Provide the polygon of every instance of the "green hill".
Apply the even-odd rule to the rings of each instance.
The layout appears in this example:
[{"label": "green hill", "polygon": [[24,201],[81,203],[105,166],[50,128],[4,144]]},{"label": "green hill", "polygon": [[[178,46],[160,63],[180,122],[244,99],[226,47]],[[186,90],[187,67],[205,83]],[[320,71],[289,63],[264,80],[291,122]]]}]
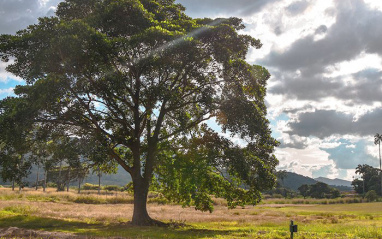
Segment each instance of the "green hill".
[{"label": "green hill", "polygon": [[[283,179],[279,178],[278,177],[278,181],[282,187],[297,191],[300,186],[304,184],[310,185],[318,182],[319,181],[305,176],[290,172],[285,172]],[[131,182],[131,177],[123,168],[119,166],[116,174],[103,174],[101,178],[101,185],[114,185],[123,186],[130,182]],[[329,180],[327,184],[342,191],[353,191],[352,187],[347,186],[331,185],[332,180],[324,178],[320,178],[320,181],[325,180]],[[98,177],[96,173],[92,174],[89,174],[87,178],[82,182],[85,183],[98,184]],[[32,168],[31,173],[26,181],[29,182],[29,185],[33,185],[35,183],[37,172],[37,168]],[[0,178],[0,185],[10,185],[10,182],[3,182]],[[43,171],[40,171],[40,180],[43,175]],[[72,185],[77,186],[77,182],[73,182]]]},{"label": "green hill", "polygon": [[[341,191],[351,191],[354,189],[348,185],[352,184],[351,183],[351,182],[343,180],[339,181],[337,178],[337,180],[333,180],[321,177],[319,179],[321,180],[316,180],[305,176],[290,172],[285,172],[283,179],[279,178],[278,177],[278,182],[279,182],[281,186],[292,190],[297,191],[300,186],[304,184],[310,185],[319,182],[323,182],[334,188],[336,188]],[[346,186],[342,185],[333,184],[337,182],[337,181],[341,183],[342,184],[346,184]]]},{"label": "green hill", "polygon": [[[104,185],[114,185],[123,186],[132,181],[130,176],[122,167],[118,167],[118,170],[116,174],[103,174],[101,177],[101,184]],[[32,167],[30,175],[24,180],[30,185],[30,186],[35,184],[36,179],[37,175],[37,167]],[[98,177],[96,173],[92,174],[93,173],[90,173],[87,178],[84,179],[83,183],[99,184],[98,183]],[[0,185],[11,185],[11,182],[3,182],[0,177]],[[41,169],[39,173],[40,180],[41,180],[43,176],[43,172]],[[77,187],[77,182],[74,182],[70,184]]]},{"label": "green hill", "polygon": [[304,184],[310,185],[313,184],[317,183],[317,181],[309,177],[304,176],[294,173],[290,172],[286,172],[283,179],[278,178],[278,181],[282,187],[283,187],[297,191],[300,186]]}]

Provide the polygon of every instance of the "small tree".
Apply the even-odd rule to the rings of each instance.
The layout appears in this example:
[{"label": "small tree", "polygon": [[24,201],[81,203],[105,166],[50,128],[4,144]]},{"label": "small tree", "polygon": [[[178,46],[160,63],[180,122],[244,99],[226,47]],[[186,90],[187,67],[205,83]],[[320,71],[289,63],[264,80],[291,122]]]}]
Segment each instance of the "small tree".
[{"label": "small tree", "polygon": [[371,190],[367,192],[365,196],[365,198],[366,198],[368,202],[372,202],[377,200],[378,198],[378,196],[376,192],[377,191]]},{"label": "small tree", "polygon": [[310,186],[306,184],[301,185],[298,189],[298,190],[300,193],[304,198],[305,199],[309,194]]},{"label": "small tree", "polygon": [[318,182],[315,184],[309,185],[308,188],[307,195],[313,198],[320,198],[318,199],[327,198],[336,198],[341,196],[340,191],[337,189],[330,187],[329,185],[322,182]]}]

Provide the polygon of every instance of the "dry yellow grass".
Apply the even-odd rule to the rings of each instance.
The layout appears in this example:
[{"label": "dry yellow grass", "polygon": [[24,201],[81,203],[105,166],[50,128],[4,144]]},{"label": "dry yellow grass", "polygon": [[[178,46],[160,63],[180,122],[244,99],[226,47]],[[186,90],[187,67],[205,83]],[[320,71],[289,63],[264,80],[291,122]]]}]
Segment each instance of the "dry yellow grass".
[{"label": "dry yellow grass", "polygon": [[[218,199],[213,213],[196,211],[193,207],[183,208],[179,205],[166,205],[154,203],[148,203],[148,212],[153,218],[167,222],[173,221],[186,223],[188,227],[177,229],[166,229],[150,228],[142,230],[140,228],[126,227],[126,223],[132,219],[133,206],[131,203],[121,203],[113,204],[113,199],[122,202],[120,198],[132,198],[128,193],[120,193],[116,195],[78,194],[74,192],[55,192],[54,188],[45,193],[41,191],[27,190],[20,192],[13,192],[8,189],[0,189],[0,205],[1,221],[10,227],[17,226],[22,228],[56,230],[58,225],[61,231],[78,233],[83,235],[90,232],[94,235],[104,236],[117,235],[127,235],[131,238],[139,238],[143,235],[147,238],[225,238],[229,239],[236,238],[288,238],[288,225],[291,219],[299,225],[301,238],[337,238],[382,238],[382,203],[334,204],[319,205],[315,204],[264,204],[256,206],[246,206],[245,208],[227,209],[223,200]],[[76,198],[85,197],[84,201],[88,203],[93,200],[103,204],[95,204],[75,203]]]},{"label": "dry yellow grass", "polygon": [[[17,197],[16,199],[0,201],[0,209],[7,207],[23,206],[30,208],[35,216],[59,219],[78,219],[82,221],[95,222],[112,223],[127,222],[132,218],[133,204],[98,204],[100,205],[91,204],[73,203],[63,200],[56,202],[21,200]],[[261,205],[256,207],[250,206],[243,208],[229,209],[221,202],[216,205],[213,213],[197,211],[192,207],[183,208],[181,205],[172,205],[148,204],[148,210],[150,215],[154,218],[163,221],[169,221],[173,220],[183,222],[193,223],[216,222],[231,222],[252,223],[268,221],[278,223],[282,220],[285,220],[286,213],[261,209],[268,205]],[[40,191],[26,190],[20,193],[26,198],[29,196],[37,196],[42,194],[46,196],[52,196],[65,199],[79,197],[75,192],[57,192],[53,189],[49,189],[45,194]],[[105,195],[90,195],[99,199],[104,199],[114,197],[130,196],[119,192],[117,196]],[[7,189],[1,189],[0,194],[7,195],[21,195],[17,192],[12,192]],[[283,207],[283,205],[277,205],[274,207]],[[307,205],[300,205],[303,207],[309,206]]]}]

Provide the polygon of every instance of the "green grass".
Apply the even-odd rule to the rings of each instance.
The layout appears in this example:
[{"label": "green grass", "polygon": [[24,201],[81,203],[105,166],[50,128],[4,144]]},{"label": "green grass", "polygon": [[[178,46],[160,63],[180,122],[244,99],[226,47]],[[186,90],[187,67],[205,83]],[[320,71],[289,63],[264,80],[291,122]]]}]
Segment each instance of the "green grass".
[{"label": "green grass", "polygon": [[359,197],[354,197],[356,198],[346,198],[326,199],[319,199],[309,198],[305,199],[301,198],[285,199],[267,199],[263,201],[263,203],[268,204],[324,204],[322,205],[331,204],[342,204],[361,203],[366,202],[366,199],[363,199]]},{"label": "green grass", "polygon": [[[51,231],[69,232],[81,235],[105,237],[109,237],[116,236],[130,238],[210,238],[222,238],[226,239],[241,238],[289,238],[289,234],[288,230],[289,220],[282,220],[279,222],[267,222],[266,220],[259,222],[239,222],[241,221],[190,223],[184,227],[179,228],[137,227],[133,227],[125,223],[114,223],[106,224],[89,220],[87,221],[60,219],[47,218],[32,216],[37,209],[26,206],[3,207],[0,213],[0,224],[3,228],[14,226],[21,228]],[[369,203],[360,205],[356,209],[350,205],[319,205],[312,207],[257,208],[253,209],[259,213],[267,211],[269,215],[283,217],[290,213],[299,227],[299,232],[295,234],[295,238],[376,238],[382,238],[382,203]],[[303,219],[315,219],[304,223]]]},{"label": "green grass", "polygon": [[[87,208],[104,208],[105,206],[99,204],[130,203],[131,198],[123,195],[111,196],[82,195],[68,194],[39,194],[16,194],[0,195],[0,228],[16,227],[36,230],[68,232],[91,237],[116,237],[148,239],[171,238],[175,239],[202,238],[232,239],[237,238],[247,239],[251,238],[278,239],[285,239],[290,238],[289,227],[290,219],[298,225],[298,231],[295,235],[294,239],[356,239],[365,238],[382,239],[382,203],[332,204],[270,204],[265,204],[254,207],[248,207],[244,209],[224,210],[215,213],[226,213],[219,219],[197,220],[201,218],[187,217],[186,226],[182,227],[171,226],[167,228],[149,227],[134,227],[127,223],[131,219],[126,217],[115,218],[106,216],[102,218],[65,216],[47,216],[42,210],[50,205],[70,205],[76,212],[76,207]],[[183,210],[178,206],[164,205],[171,210]],[[210,214],[203,214],[198,217],[208,216]],[[186,214],[193,212],[189,210],[184,212]],[[157,207],[163,207],[159,203]]]}]

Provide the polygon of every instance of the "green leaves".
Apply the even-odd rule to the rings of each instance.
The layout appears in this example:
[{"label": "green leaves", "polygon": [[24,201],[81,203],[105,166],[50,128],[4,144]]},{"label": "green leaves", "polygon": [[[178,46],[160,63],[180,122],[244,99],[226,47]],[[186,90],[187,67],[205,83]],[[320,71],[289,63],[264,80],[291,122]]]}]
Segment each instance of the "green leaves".
[{"label": "green leaves", "polygon": [[[242,35],[237,32],[245,27],[239,18],[217,19],[193,19],[184,14],[184,7],[171,0],[67,0],[59,4],[55,17],[39,19],[39,23],[19,32],[15,36],[5,35],[0,36],[0,57],[4,60],[14,58],[15,62],[8,67],[9,71],[23,78],[29,84],[16,88],[17,104],[2,102],[10,105],[6,118],[16,129],[19,122],[11,115],[23,115],[31,125],[40,125],[53,131],[67,132],[73,138],[89,137],[94,147],[88,146],[87,157],[96,164],[112,168],[118,163],[131,174],[135,185],[143,195],[154,177],[164,194],[187,205],[194,205],[201,210],[212,210],[211,194],[226,198],[230,207],[247,203],[256,203],[261,199],[260,191],[272,187],[275,180],[273,173],[278,162],[272,152],[277,143],[271,136],[264,99],[269,74],[264,67],[248,65],[245,58],[250,47],[261,48],[260,41],[247,35]],[[224,131],[238,138],[236,142],[231,138],[223,137],[219,129],[209,129],[204,123],[208,120],[214,120]]]},{"label": "green leaves", "polygon": [[161,163],[157,165],[156,176],[154,179],[158,189],[170,200],[181,203],[185,206],[189,206],[193,205],[196,209],[206,211],[213,211],[213,206],[210,195],[227,199],[228,207],[233,208],[239,205],[252,204],[257,204],[261,199],[260,191],[263,191],[274,186],[276,179],[274,175],[275,167],[277,163],[270,162],[269,158],[256,156],[257,152],[253,151],[251,147],[238,147],[228,140],[209,129],[205,127],[197,129],[193,134],[191,138],[185,137],[169,142],[165,150],[158,155]]}]

